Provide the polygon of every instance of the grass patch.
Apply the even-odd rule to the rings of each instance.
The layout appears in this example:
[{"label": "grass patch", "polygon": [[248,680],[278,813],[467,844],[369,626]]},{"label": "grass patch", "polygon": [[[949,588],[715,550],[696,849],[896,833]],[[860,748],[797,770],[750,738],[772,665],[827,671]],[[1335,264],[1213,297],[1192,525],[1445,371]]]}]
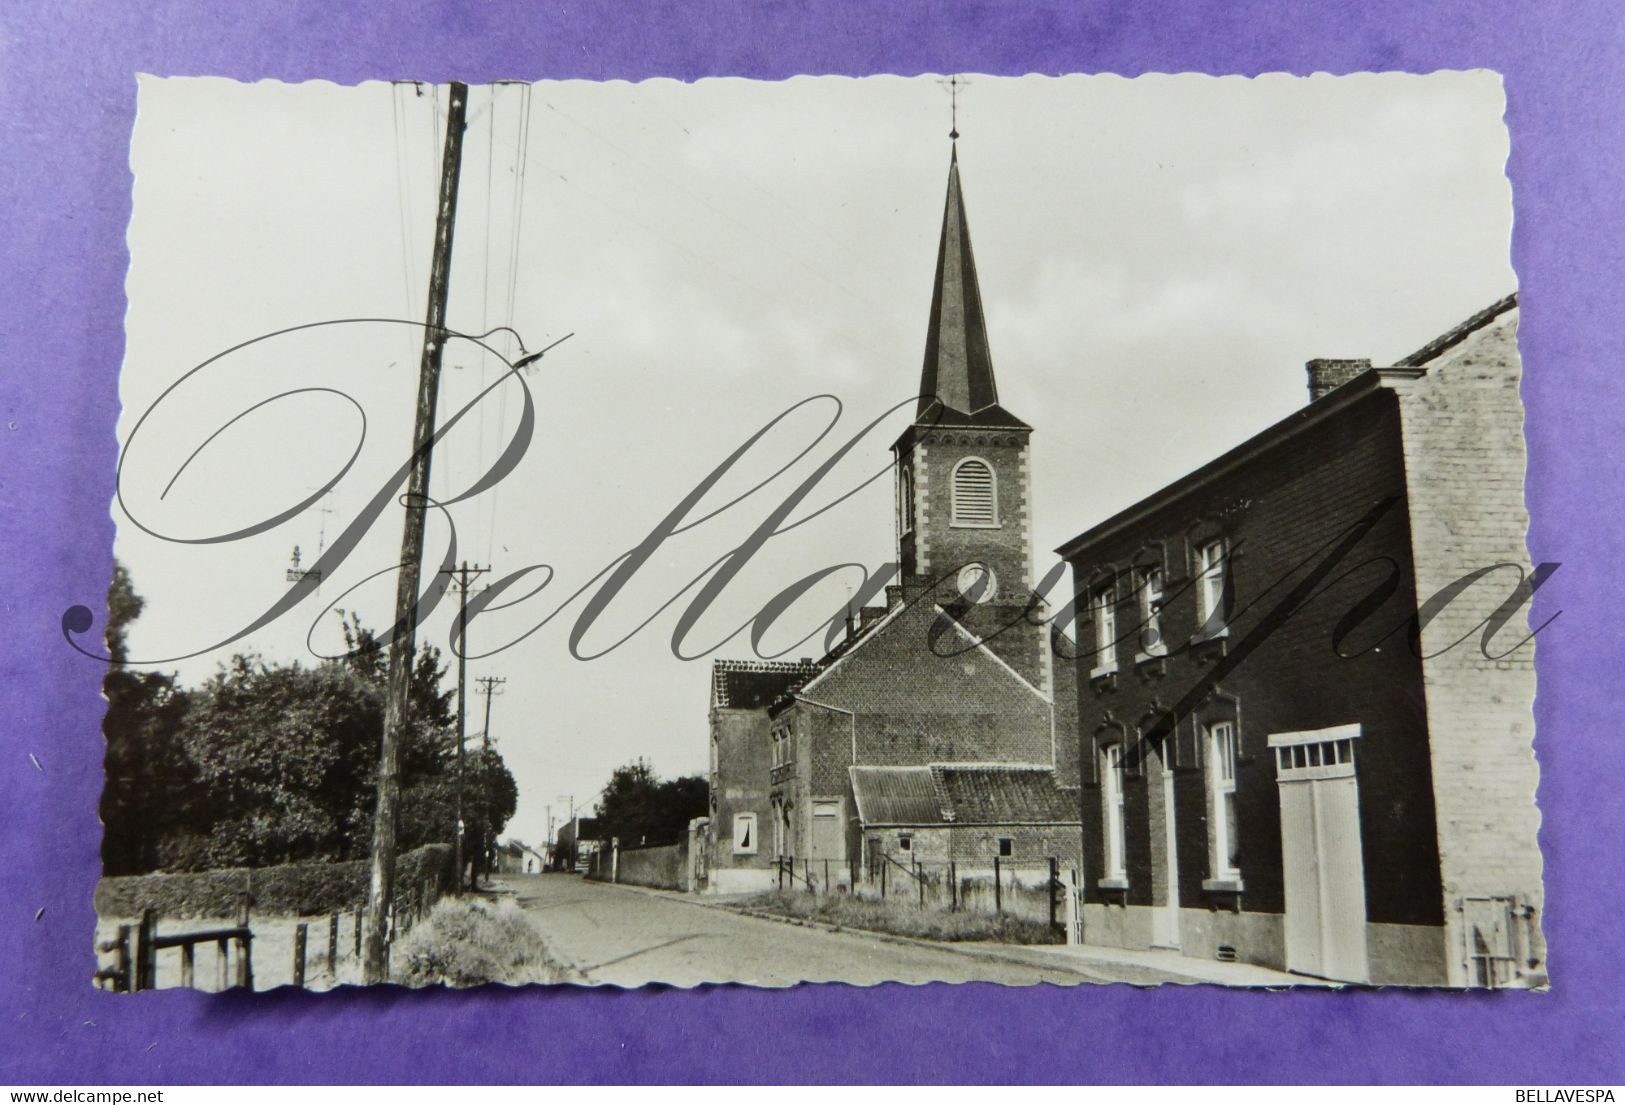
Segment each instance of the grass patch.
[{"label": "grass patch", "polygon": [[939,941],[993,941],[1025,945],[1057,943],[1061,940],[1046,923],[1007,914],[997,915],[974,912],[954,912],[920,907],[900,899],[869,900],[844,894],[815,895],[803,892],[771,891],[740,902],[744,907],[788,917],[806,919],[852,928]]},{"label": "grass patch", "polygon": [[569,975],[549,954],[543,940],[515,902],[505,899],[494,901],[472,898],[446,899],[436,904],[426,919],[416,925],[395,944],[391,951],[393,980],[411,986],[442,985],[465,987],[494,982],[512,984],[570,982]]}]

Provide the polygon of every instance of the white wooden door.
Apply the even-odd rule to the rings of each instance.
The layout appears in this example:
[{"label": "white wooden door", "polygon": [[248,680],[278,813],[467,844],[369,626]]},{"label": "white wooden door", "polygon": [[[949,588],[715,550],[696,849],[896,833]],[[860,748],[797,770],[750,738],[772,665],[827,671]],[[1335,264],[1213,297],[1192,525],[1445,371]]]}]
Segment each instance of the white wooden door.
[{"label": "white wooden door", "polygon": [[1361,982],[1369,980],[1366,941],[1366,910],[1357,782],[1352,754],[1357,726],[1308,733],[1280,734],[1271,737],[1277,760],[1281,815],[1285,918],[1286,966],[1292,971],[1336,980]]},{"label": "white wooden door", "polygon": [[1174,773],[1164,768],[1161,774],[1162,795],[1164,814],[1164,835],[1162,860],[1166,874],[1166,889],[1163,902],[1153,904],[1153,946],[1167,948],[1179,948],[1180,944],[1177,830],[1174,802]]}]

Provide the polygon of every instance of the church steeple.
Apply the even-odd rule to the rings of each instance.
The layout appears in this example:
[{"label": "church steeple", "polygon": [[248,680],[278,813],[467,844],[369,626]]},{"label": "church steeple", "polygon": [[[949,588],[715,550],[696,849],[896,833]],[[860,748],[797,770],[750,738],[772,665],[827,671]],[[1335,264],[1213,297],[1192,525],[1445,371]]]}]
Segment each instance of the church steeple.
[{"label": "church steeple", "polygon": [[1031,594],[1032,532],[1029,444],[1031,428],[999,404],[956,153],[951,157],[917,414],[893,446],[897,485],[897,550],[904,587],[928,587],[938,602],[959,610],[967,600],[973,605],[956,615],[961,625],[986,641],[996,654],[1036,687],[1044,683],[1044,633],[1023,618]]},{"label": "church steeple", "polygon": [[970,415],[997,405],[998,397],[979,286],[965,209],[955,146],[951,158],[920,390],[919,415],[924,415],[935,400],[953,412]]}]

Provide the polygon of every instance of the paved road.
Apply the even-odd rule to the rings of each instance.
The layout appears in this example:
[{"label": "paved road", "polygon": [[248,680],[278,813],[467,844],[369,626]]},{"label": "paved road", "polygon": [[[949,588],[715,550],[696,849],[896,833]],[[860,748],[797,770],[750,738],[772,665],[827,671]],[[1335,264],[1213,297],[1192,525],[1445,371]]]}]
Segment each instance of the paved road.
[{"label": "paved road", "polygon": [[555,956],[580,973],[588,983],[634,986],[656,981],[683,987],[710,982],[733,982],[764,986],[788,986],[804,981],[841,981],[862,985],[893,981],[909,983],[986,981],[1022,985],[1046,982],[1068,985],[1089,981],[1158,981],[1166,977],[1142,968],[1078,967],[1045,964],[1039,954],[1030,953],[1035,963],[1010,962],[951,948],[892,942],[853,932],[833,932],[764,920],[670,896],[585,881],[571,874],[504,877]]}]

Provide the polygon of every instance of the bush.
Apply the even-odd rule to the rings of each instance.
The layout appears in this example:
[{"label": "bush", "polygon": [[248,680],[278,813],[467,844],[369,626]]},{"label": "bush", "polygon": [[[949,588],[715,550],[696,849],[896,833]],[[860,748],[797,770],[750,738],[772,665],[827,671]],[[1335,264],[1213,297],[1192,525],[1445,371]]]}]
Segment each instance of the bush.
[{"label": "bush", "polygon": [[399,940],[392,951],[394,980],[411,986],[440,985],[463,987],[495,982],[509,984],[566,982],[569,974],[551,958],[539,934],[512,900],[493,902],[468,898],[442,900],[425,919]]},{"label": "bush", "polygon": [[[369,886],[371,866],[367,860],[340,863],[316,861],[259,868],[234,868],[200,872],[113,877],[99,879],[93,902],[101,918],[133,918],[149,907],[168,918],[235,918],[239,895],[247,890],[254,913],[308,916],[349,910],[364,902]],[[452,854],[449,845],[432,843],[398,858],[396,873],[396,896],[399,901],[415,901],[425,883],[431,886],[436,897],[449,886]]]}]

